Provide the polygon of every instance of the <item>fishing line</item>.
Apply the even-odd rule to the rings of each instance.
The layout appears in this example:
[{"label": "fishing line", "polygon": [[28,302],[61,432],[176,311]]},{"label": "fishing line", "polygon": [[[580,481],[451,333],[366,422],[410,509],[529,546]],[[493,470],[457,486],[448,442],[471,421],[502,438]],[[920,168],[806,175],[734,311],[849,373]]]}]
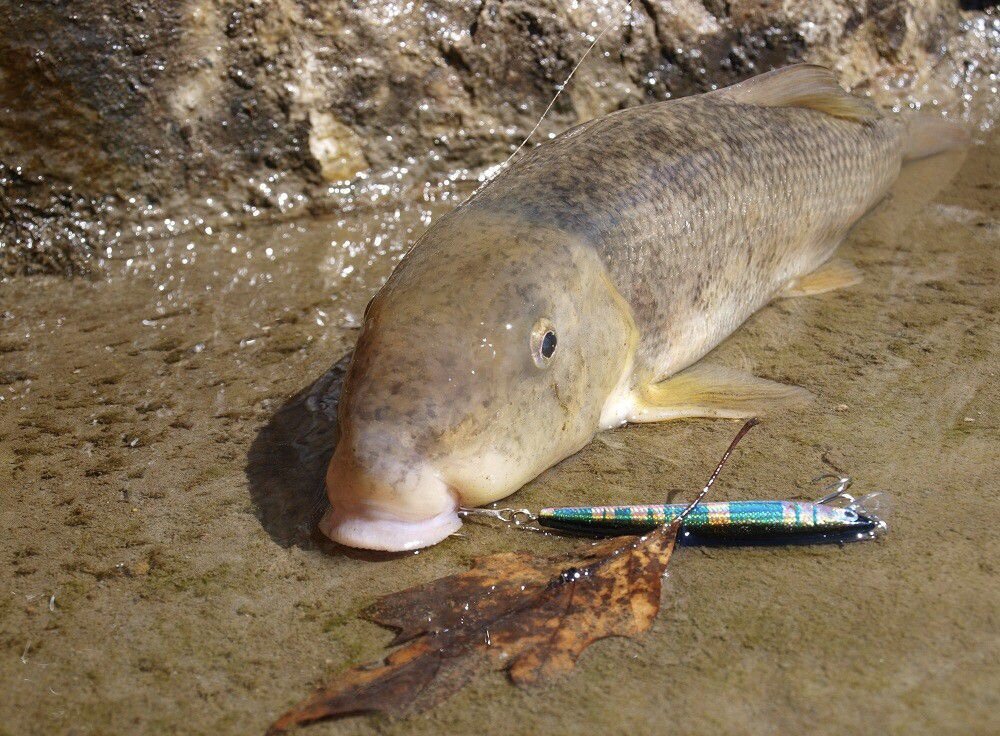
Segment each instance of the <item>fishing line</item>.
[{"label": "fishing line", "polygon": [[495,169],[484,181],[482,186],[488,183],[506,168],[509,164],[528,142],[537,131],[546,116],[550,111],[577,71],[592,51],[611,28],[617,24],[623,14],[631,8],[633,0],[627,0],[625,6],[617,12],[595,38],[561,84],[557,86],[556,92],[531,130],[511,154],[500,164]]},{"label": "fishing line", "polygon": [[732,441],[719,462],[706,484],[696,498],[683,510],[678,519],[682,521],[686,518],[701,501],[709,491],[719,475],[733,451],[743,437],[755,426],[761,422],[758,418],[750,418],[743,426]]}]

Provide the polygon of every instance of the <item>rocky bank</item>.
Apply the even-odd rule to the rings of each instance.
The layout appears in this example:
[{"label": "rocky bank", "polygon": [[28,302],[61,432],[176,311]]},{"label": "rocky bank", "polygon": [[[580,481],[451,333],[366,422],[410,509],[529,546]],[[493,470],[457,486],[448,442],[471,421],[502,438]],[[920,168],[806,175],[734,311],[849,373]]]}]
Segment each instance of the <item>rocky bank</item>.
[{"label": "rocky bank", "polygon": [[567,75],[604,28],[608,29],[549,113],[538,135],[545,135],[613,109],[704,91],[792,61],[811,60],[838,68],[845,84],[895,107],[931,103],[988,128],[993,123],[1000,39],[1000,19],[992,2],[945,0],[836,0],[771,2],[760,0],[556,0],[209,0],[66,3],[50,0],[0,3],[0,178],[0,272],[7,274],[100,272],[101,259],[119,244],[205,226],[241,225],[250,220],[335,211],[360,191],[379,196],[377,182],[387,177],[415,188],[435,179],[461,177],[503,159],[531,129]]}]

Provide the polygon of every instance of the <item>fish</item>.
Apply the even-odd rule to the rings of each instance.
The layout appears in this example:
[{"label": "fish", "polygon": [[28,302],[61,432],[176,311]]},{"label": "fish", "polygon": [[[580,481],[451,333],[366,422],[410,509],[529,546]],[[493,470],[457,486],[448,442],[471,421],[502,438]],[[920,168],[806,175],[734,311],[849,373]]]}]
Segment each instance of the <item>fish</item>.
[{"label": "fish", "polygon": [[394,552],[435,545],[461,527],[459,507],[480,506],[506,497],[546,470],[586,446],[599,431],[623,425],[694,417],[743,418],[773,413],[809,400],[809,391],[699,360],[757,311],[775,299],[816,295],[857,284],[862,274],[833,254],[853,224],[883,198],[905,161],[965,145],[969,137],[960,127],[938,117],[882,114],[869,102],[843,91],[831,70],[806,63],[779,69],[709,93],[629,108],[587,121],[521,154],[457,208],[435,221],[404,256],[367,306],[338,407],[339,437],[324,480],[330,506],[318,525],[330,539],[347,546]]}]

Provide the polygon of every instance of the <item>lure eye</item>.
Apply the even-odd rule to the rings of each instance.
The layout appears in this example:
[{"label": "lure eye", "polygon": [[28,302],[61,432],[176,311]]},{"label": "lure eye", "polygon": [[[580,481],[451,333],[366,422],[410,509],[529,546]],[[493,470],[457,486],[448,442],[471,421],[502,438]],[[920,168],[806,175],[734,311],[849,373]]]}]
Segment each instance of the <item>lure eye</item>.
[{"label": "lure eye", "polygon": [[558,340],[554,327],[549,320],[543,318],[537,322],[531,333],[531,351],[534,362],[540,367],[546,367],[550,362],[556,350]]},{"label": "lure eye", "polygon": [[845,512],[845,517],[849,520],[853,520],[857,519],[857,513],[851,509],[846,509]]}]

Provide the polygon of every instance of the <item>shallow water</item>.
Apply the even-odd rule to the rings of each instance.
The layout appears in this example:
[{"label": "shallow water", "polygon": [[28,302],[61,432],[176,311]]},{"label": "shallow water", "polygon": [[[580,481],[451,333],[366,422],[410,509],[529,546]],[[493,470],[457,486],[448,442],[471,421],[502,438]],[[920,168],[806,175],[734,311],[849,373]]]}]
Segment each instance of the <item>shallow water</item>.
[{"label": "shallow water", "polygon": [[[0,480],[3,489],[0,618],[0,733],[254,733],[331,672],[378,657],[390,634],[355,617],[374,597],[459,569],[475,555],[508,548],[566,549],[579,542],[467,523],[462,535],[416,555],[381,558],[341,550],[315,534],[312,525],[322,505],[322,472],[334,439],[333,415],[340,376],[368,298],[425,223],[473,185],[448,181],[406,201],[375,198],[340,219],[192,234],[106,254],[107,277],[95,281],[16,280],[0,284]],[[886,490],[895,501],[889,536],[878,542],[838,547],[679,550],[672,562],[661,615],[651,632],[635,640],[608,640],[587,651],[575,675],[532,692],[515,691],[500,675],[485,676],[431,713],[404,722],[362,717],[314,727],[305,733],[563,733],[575,726],[598,732],[644,732],[658,722],[679,733],[986,733],[1000,730],[997,559],[997,416],[1000,137],[986,144],[909,166],[890,198],[859,226],[841,251],[867,273],[864,284],[841,293],[779,302],[763,310],[716,352],[718,361],[812,389],[819,399],[807,410],[770,419],[747,439],[714,490],[716,499],[816,497],[808,480],[825,472],[849,472],[862,492]],[[679,499],[699,487],[737,427],[731,422],[688,421],[611,431],[519,492],[510,503],[524,506]]]}]

